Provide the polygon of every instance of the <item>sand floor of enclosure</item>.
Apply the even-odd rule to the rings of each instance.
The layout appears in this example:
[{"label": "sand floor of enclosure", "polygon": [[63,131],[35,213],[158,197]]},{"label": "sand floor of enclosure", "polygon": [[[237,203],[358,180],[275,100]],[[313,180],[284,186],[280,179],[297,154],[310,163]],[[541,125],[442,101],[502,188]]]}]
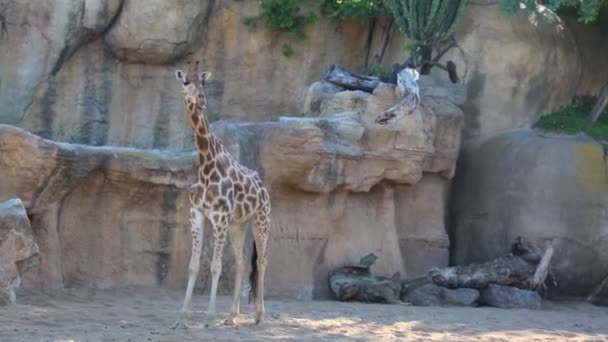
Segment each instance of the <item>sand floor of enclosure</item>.
[{"label": "sand floor of enclosure", "polygon": [[210,327],[204,327],[204,311],[208,297],[204,295],[195,295],[193,301],[193,313],[188,329],[170,330],[170,326],[175,320],[182,298],[182,291],[137,288],[106,291],[92,290],[63,290],[43,293],[31,290],[20,290],[17,304],[8,308],[0,308],[0,341],[225,341],[320,340],[343,341],[349,340],[364,341],[548,341],[608,341],[608,308],[573,302],[547,303],[543,311],[521,310],[508,310],[491,308],[417,307],[406,305],[389,305],[316,301],[267,300],[267,320],[260,326],[253,325],[252,308],[244,304],[239,328],[221,325],[221,318],[225,318],[230,302],[228,297],[219,299],[219,315]]}]

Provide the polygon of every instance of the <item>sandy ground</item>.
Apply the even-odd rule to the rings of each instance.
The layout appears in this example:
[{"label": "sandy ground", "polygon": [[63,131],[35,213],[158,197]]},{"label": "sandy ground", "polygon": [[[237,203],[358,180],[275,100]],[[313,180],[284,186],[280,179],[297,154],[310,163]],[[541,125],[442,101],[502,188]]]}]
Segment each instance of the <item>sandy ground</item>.
[{"label": "sandy ground", "polygon": [[221,297],[218,304],[219,315],[210,327],[204,326],[207,296],[195,295],[193,299],[193,310],[188,329],[171,330],[170,326],[176,318],[183,294],[179,291],[160,289],[122,289],[113,291],[67,290],[43,293],[30,290],[18,292],[18,304],[7,308],[0,308],[0,341],[247,341],[280,341],[285,340],[316,341],[322,340],[341,341],[538,341],[608,341],[608,308],[582,303],[547,303],[543,311],[521,310],[508,310],[492,308],[419,307],[405,305],[390,305],[312,301],[268,300],[266,321],[261,325],[253,325],[252,307],[244,305],[239,328],[221,325],[230,305],[228,297]]}]

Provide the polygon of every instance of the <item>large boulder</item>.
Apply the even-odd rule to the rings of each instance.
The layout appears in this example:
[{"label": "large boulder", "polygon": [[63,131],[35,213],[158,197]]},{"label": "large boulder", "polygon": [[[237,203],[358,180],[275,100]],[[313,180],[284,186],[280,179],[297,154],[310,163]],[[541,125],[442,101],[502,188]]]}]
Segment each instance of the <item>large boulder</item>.
[{"label": "large boulder", "polygon": [[[444,223],[448,184],[453,174],[459,148],[462,113],[457,107],[439,98],[423,97],[424,108],[395,126],[381,127],[372,124],[374,108],[390,106],[390,102],[369,93],[363,105],[368,109],[357,113],[344,106],[306,118],[283,118],[273,122],[249,123],[223,121],[213,124],[212,129],[243,164],[259,171],[270,190],[273,209],[273,228],[269,243],[268,293],[306,298],[329,296],[327,276],[331,269],[357,261],[362,251],[372,252],[380,258],[374,269],[380,274],[422,275],[430,268],[447,266],[449,242]],[[32,219],[36,232],[43,258],[40,267],[26,276],[24,282],[31,286],[81,286],[104,287],[126,285],[163,285],[180,288],[186,282],[190,247],[187,188],[195,179],[196,153],[174,153],[116,147],[95,147],[52,142],[13,127],[0,125],[0,199],[17,195],[22,198]],[[232,252],[227,248],[221,289],[230,290],[234,267]],[[207,284],[212,239],[206,237],[199,290]],[[324,98],[359,96],[354,92],[337,90]]]},{"label": "large boulder", "polygon": [[416,306],[477,306],[480,296],[480,292],[475,289],[468,288],[450,289],[430,283],[416,288],[410,291],[405,295],[404,300]]},{"label": "large boulder", "polygon": [[38,255],[39,250],[34,238],[29,219],[22,203],[20,199],[12,199],[0,203],[0,305],[5,305],[13,303],[15,299],[14,289],[20,285],[20,274],[28,270]]},{"label": "large boulder", "polygon": [[171,2],[161,0],[155,1],[149,1],[145,7],[135,2],[126,1],[116,22],[104,37],[105,44],[119,60],[129,63],[156,64],[169,64],[181,58],[186,54],[194,50],[208,24],[215,1],[199,0],[182,0]]},{"label": "large boulder", "polygon": [[514,287],[494,284],[490,284],[485,288],[481,290],[480,303],[486,305],[501,308],[520,308],[538,310],[542,309],[542,300],[540,296],[537,292],[528,290],[521,289]]},{"label": "large boulder", "polygon": [[542,246],[549,242],[553,243],[555,251],[551,265],[558,285],[550,291],[551,296],[584,297],[594,294],[600,294],[594,299],[606,301],[606,278],[608,274],[608,186],[606,180],[608,170],[607,147],[584,135],[570,136],[545,135],[531,130],[516,130],[468,145],[463,151],[452,191],[452,224],[451,228],[452,262],[457,265],[488,261],[506,253],[511,240],[520,235]]}]

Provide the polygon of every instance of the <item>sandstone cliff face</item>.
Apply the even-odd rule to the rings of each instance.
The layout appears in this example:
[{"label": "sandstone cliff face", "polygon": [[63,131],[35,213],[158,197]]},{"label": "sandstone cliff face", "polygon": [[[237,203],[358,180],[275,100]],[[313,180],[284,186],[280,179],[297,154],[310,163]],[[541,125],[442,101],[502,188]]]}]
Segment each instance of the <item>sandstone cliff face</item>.
[{"label": "sandstone cliff face", "polygon": [[550,242],[554,243],[555,251],[552,263],[558,286],[551,290],[551,295],[588,298],[606,303],[608,299],[606,280],[608,276],[608,195],[606,147],[585,136],[547,136],[528,130],[518,130],[499,135],[490,139],[467,146],[463,151],[454,185],[451,209],[452,213],[451,240],[453,245],[451,262],[458,265],[489,260],[503,254],[508,249],[509,241],[520,235],[540,244]]},{"label": "sandstone cliff face", "polygon": [[[316,83],[309,90],[305,118],[283,117],[273,122],[248,123],[229,121],[214,123],[213,130],[242,163],[260,172],[270,190],[273,207],[273,228],[269,244],[268,295],[287,295],[301,298],[326,297],[328,271],[372,252],[380,257],[375,270],[381,273],[424,274],[431,266],[447,266],[449,243],[444,225],[446,192],[459,151],[462,113],[457,106],[440,97],[425,94],[421,107],[394,126],[383,127],[372,124],[375,114],[394,103],[393,91],[388,85],[386,93],[370,94],[340,90],[332,86]],[[51,142],[11,126],[2,125],[0,129],[0,179],[0,199],[16,196],[22,198],[31,217],[42,257],[40,268],[24,277],[27,286],[68,286],[107,287],[127,285],[161,285],[181,288],[186,281],[190,249],[187,188],[194,180],[196,161],[193,152],[165,152],[114,147],[97,147]],[[222,291],[231,290],[234,268],[232,251],[226,248]],[[210,255],[204,254],[198,286],[201,291],[207,284]],[[211,236],[207,230],[204,253],[210,253]]]},{"label": "sandstone cliff face", "polygon": [[[257,1],[201,0],[160,1],[150,0],[142,8],[133,1],[117,0],[87,0],[31,2],[11,0],[0,0],[0,123],[16,125],[47,138],[93,145],[110,145],[185,151],[193,148],[189,125],[182,118],[181,96],[172,74],[190,55],[200,59],[203,66],[214,74],[209,93],[212,120],[225,119],[260,121],[275,119],[283,115],[299,116],[307,86],[319,78],[329,63],[339,64],[356,71],[362,70],[367,52],[368,23],[348,22],[339,25],[323,20],[307,29],[307,40],[292,43],[299,53],[289,59],[281,56],[280,49],[286,38],[261,26],[254,30],[240,24],[244,17],[258,15]],[[467,136],[489,134],[504,129],[527,126],[541,114],[569,102],[573,94],[595,94],[608,75],[597,66],[608,54],[606,39],[593,30],[568,22],[563,31],[544,25],[533,26],[524,18],[507,18],[501,15],[494,1],[477,1],[469,4],[465,17],[456,34],[464,53],[455,50],[449,57],[457,63],[469,95],[464,105]],[[385,59],[386,65],[406,59],[403,48],[406,38],[395,29]],[[378,49],[381,38],[379,33],[372,38],[372,56]]]},{"label": "sandstone cliff face", "polygon": [[131,1],[116,0],[47,1],[41,6],[19,1],[0,1],[3,16],[9,19],[0,39],[0,106],[0,123],[18,125],[46,138],[93,145],[113,145],[185,151],[193,148],[191,133],[187,121],[181,120],[183,111],[180,89],[173,75],[175,69],[184,67],[187,55],[200,60],[203,66],[214,74],[208,90],[212,119],[244,119],[252,122],[274,119],[281,115],[297,115],[301,106],[300,96],[314,79],[319,79],[328,63],[338,63],[358,68],[363,64],[362,54],[367,40],[366,27],[357,23],[333,24],[322,22],[309,29],[307,39],[296,46],[300,53],[288,60],[281,55],[280,48],[284,37],[263,28],[252,30],[240,24],[244,17],[258,15],[258,4],[254,1],[233,1],[219,0],[149,1],[144,8]]}]

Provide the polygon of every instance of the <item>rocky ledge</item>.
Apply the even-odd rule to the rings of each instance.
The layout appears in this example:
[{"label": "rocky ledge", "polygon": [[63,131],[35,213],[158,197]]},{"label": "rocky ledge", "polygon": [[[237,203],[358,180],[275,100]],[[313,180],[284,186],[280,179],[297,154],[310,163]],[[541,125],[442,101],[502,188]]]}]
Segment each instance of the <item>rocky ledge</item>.
[{"label": "rocky ledge", "polygon": [[[268,293],[310,297],[327,295],[327,270],[358,257],[363,249],[378,254],[382,261],[375,267],[382,272],[423,273],[431,266],[446,266],[449,244],[444,225],[446,183],[453,175],[459,148],[463,114],[458,107],[444,97],[424,95],[420,108],[390,127],[373,125],[374,114],[395,103],[390,85],[373,94],[345,91],[317,82],[310,89],[306,105],[306,117],[282,117],[278,121],[257,123],[217,122],[212,129],[242,163],[260,172],[271,191],[273,206],[273,231],[269,248]],[[196,165],[195,153],[173,153],[117,147],[98,147],[52,142],[12,126],[0,125],[0,200],[21,197],[30,216],[42,258],[40,266],[23,278],[28,286],[82,286],[103,287],[127,285],[162,285],[182,287],[186,279],[190,251],[187,188],[192,182]],[[233,273],[232,252],[227,248],[225,263],[222,290],[230,290]],[[204,255],[200,274],[199,289],[206,287],[209,255]]]}]

